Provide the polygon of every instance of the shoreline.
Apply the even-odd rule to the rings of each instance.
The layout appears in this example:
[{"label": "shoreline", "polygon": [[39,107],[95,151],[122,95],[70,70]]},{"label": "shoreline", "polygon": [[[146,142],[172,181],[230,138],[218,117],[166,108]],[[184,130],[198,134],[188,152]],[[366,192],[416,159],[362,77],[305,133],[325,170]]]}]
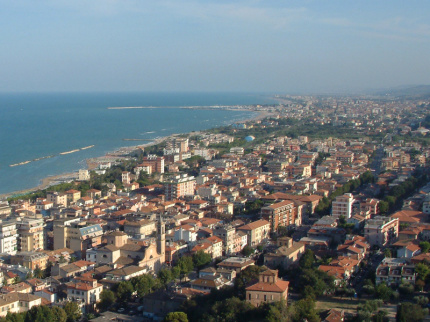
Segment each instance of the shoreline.
[{"label": "shoreline", "polygon": [[[0,200],[4,200],[11,197],[35,192],[46,189],[59,183],[75,180],[78,178],[78,171],[65,173],[46,177],[40,180],[40,184],[35,187],[14,191],[7,193],[0,194]],[[100,163],[103,163],[102,159],[111,158],[115,158],[115,152],[118,152],[122,150],[134,150],[140,147],[144,147],[144,148],[162,143],[166,140],[171,139],[182,134],[200,133],[207,130],[203,130],[201,131],[183,133],[176,133],[162,137],[156,138],[150,142],[132,146],[124,146],[112,151],[106,153],[105,155],[87,159],[85,161],[87,170],[93,170],[97,168]],[[261,120],[276,114],[269,111],[253,111],[245,109],[241,111],[247,111],[255,113],[258,112],[257,116],[234,122],[235,123],[243,123]]]}]

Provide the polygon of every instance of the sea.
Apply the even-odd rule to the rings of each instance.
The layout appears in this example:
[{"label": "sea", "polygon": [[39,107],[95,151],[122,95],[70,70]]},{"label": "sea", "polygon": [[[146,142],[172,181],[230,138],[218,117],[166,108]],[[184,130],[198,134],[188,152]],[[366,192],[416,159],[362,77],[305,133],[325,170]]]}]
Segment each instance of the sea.
[{"label": "sea", "polygon": [[[127,141],[123,139],[144,139],[149,140],[177,133],[186,133],[226,125],[256,116],[257,112],[204,109],[188,109],[182,107],[199,106],[219,106],[265,104],[274,103],[273,97],[265,94],[229,93],[0,93],[0,195],[38,186],[43,178],[71,172],[86,168],[86,159],[100,156],[123,147],[149,143],[145,141]],[[108,109],[108,107],[149,107],[142,109]],[[35,161],[23,164],[23,162],[36,159]],[[71,151],[75,152],[62,154]]]}]

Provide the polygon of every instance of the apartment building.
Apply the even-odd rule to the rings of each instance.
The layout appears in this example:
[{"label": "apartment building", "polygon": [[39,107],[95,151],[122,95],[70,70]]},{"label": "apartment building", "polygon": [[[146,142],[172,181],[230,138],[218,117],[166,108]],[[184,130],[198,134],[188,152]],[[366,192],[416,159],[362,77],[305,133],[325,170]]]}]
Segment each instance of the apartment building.
[{"label": "apartment building", "polygon": [[367,221],[364,228],[364,234],[367,241],[369,242],[370,246],[376,246],[381,247],[385,246],[398,238],[399,226],[399,219],[395,218],[376,216],[376,217]]},{"label": "apartment building", "polygon": [[352,216],[352,206],[355,200],[354,199],[353,195],[350,193],[346,193],[346,194],[336,197],[334,201],[332,203],[332,215],[338,217],[342,216],[348,219]]},{"label": "apartment building", "polygon": [[164,173],[165,162],[165,158],[164,157],[160,157],[156,155],[147,155],[149,156],[143,158],[142,166],[143,166],[151,167],[151,173],[157,172],[160,173]]},{"label": "apartment building", "polygon": [[262,218],[266,220],[270,223],[270,228],[272,232],[276,232],[279,226],[290,227],[296,225],[296,210],[294,205],[294,201],[286,200],[285,201],[279,202],[262,208],[261,211]]},{"label": "apartment building", "polygon": [[44,229],[45,225],[43,219],[33,218],[20,218],[16,223],[19,238],[18,239],[18,250],[23,251],[35,251],[44,249]]},{"label": "apartment building", "polygon": [[173,200],[181,197],[194,195],[195,188],[196,184],[196,180],[194,176],[189,176],[185,174],[184,175],[180,175],[172,177],[169,181],[164,182],[165,196],[166,200]]},{"label": "apartment building", "polygon": [[269,221],[265,220],[257,220],[259,221],[252,222],[246,225],[240,227],[236,230],[246,233],[248,237],[247,242],[248,240],[248,245],[253,247],[259,245],[261,242],[269,237],[270,229],[270,225]]},{"label": "apartment building", "polygon": [[16,222],[12,221],[1,221],[0,224],[0,253],[4,253],[13,255],[17,253],[18,247],[18,235],[17,231]]}]

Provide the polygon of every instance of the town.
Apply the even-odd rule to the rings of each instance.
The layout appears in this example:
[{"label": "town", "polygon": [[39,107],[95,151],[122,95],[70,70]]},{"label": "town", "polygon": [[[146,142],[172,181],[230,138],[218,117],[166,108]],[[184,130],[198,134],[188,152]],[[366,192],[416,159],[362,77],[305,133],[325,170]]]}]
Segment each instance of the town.
[{"label": "town", "polygon": [[81,169],[74,179],[59,183],[46,189],[0,201],[0,316],[4,321],[35,320],[38,314],[60,316],[59,321],[89,320],[146,321],[368,321],[420,321],[428,315],[430,280],[430,167],[430,103],[428,99],[400,98],[306,96],[278,95],[279,104],[246,106],[239,108],[262,113],[264,117],[206,131],[175,135],[156,145],[122,150],[113,155],[92,160],[90,169]]}]

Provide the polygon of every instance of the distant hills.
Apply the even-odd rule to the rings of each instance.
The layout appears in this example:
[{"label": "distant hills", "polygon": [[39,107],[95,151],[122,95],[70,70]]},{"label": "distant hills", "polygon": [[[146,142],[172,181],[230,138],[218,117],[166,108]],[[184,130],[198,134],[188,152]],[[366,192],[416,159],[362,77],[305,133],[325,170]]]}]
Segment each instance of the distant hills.
[{"label": "distant hills", "polygon": [[430,85],[417,85],[413,86],[405,86],[375,91],[371,94],[382,96],[387,96],[401,98],[427,99],[430,98]]}]

